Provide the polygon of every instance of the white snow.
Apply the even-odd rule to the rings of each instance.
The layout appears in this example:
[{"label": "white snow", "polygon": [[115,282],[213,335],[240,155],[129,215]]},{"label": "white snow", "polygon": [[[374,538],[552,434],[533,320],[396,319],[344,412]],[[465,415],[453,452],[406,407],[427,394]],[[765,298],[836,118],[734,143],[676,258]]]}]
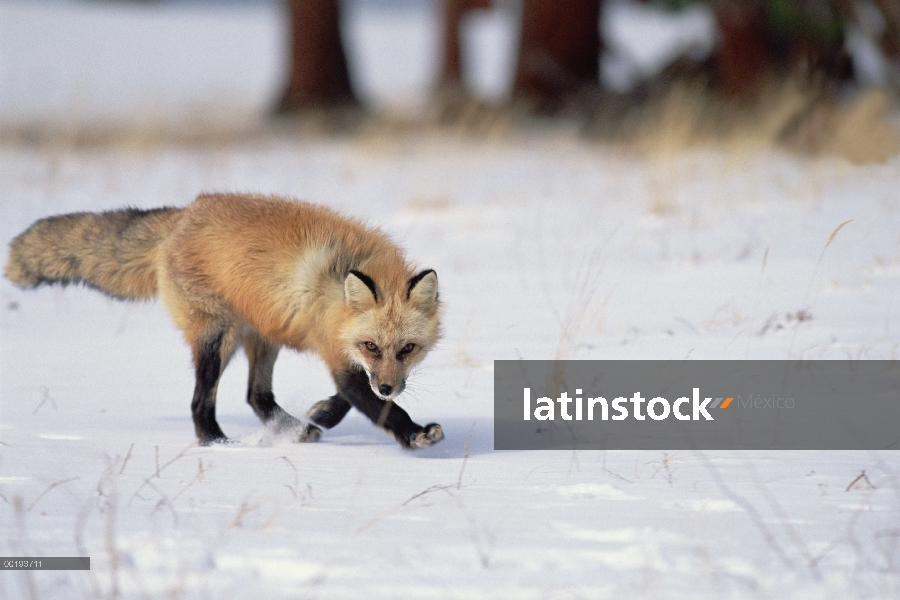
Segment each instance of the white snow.
[{"label": "white snow", "polygon": [[[296,445],[268,434],[243,400],[247,362],[236,356],[220,384],[218,411],[222,428],[242,443],[233,447],[197,448],[188,408],[194,382],[188,349],[160,303],[122,304],[81,288],[24,291],[0,282],[0,555],[91,556],[92,571],[0,573],[0,598],[103,598],[896,598],[900,592],[900,462],[895,452],[495,452],[492,448],[493,360],[517,358],[664,359],[897,358],[900,346],[900,159],[864,166],[778,153],[709,149],[638,158],[552,130],[478,140],[427,131],[402,135],[264,137],[218,144],[80,145],[0,145],[0,237],[7,242],[39,217],[66,212],[187,203],[202,190],[232,190],[287,194],[328,204],[385,228],[419,264],[437,269],[445,305],[444,338],[398,400],[418,422],[440,422],[447,438],[434,448],[408,453],[354,412],[317,444]],[[155,106],[154,119],[178,123],[202,106],[236,120],[261,113],[277,91],[277,7],[4,3],[0,5],[0,127],[139,122]],[[318,358],[283,352],[276,367],[275,392],[285,408],[297,416],[334,391]],[[400,90],[427,90],[422,73],[377,53],[369,58],[374,80],[409,78]],[[235,38],[241,47],[212,54],[204,41]],[[404,25],[394,13],[372,23],[372,31]],[[434,50],[415,46],[404,53],[423,56]],[[395,39],[427,40],[399,30]]]}]

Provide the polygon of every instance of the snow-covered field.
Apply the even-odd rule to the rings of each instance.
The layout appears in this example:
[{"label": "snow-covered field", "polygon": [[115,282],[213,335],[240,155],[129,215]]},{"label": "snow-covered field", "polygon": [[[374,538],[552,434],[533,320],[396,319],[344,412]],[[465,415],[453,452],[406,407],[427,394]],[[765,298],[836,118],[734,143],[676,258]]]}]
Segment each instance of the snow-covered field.
[{"label": "snow-covered field", "polygon": [[[894,598],[900,596],[900,457],[894,452],[493,452],[492,360],[517,358],[654,359],[894,359],[900,354],[900,159],[868,166],[768,152],[708,149],[642,158],[586,142],[557,129],[470,140],[435,130],[399,135],[380,131],[333,139],[321,135],[256,137],[224,143],[124,145],[6,144],[0,146],[0,237],[5,243],[39,217],[65,212],[187,203],[203,189],[278,193],[322,202],[385,228],[422,265],[438,270],[445,307],[444,338],[399,400],[415,420],[441,422],[448,438],[432,449],[408,453],[355,413],[316,444],[295,445],[267,434],[244,401],[246,358],[235,357],[220,386],[218,410],[223,430],[243,443],[233,447],[197,448],[189,411],[193,377],[188,348],[160,304],[121,304],[83,288],[20,291],[4,279],[0,287],[0,555],[91,556],[91,572],[0,572],[0,598]],[[277,91],[279,27],[276,7],[0,3],[0,127],[80,125],[86,121],[132,122],[148,115],[177,122],[198,114],[257,115]],[[380,40],[384,31],[412,47],[404,53],[369,47],[368,98],[399,89],[421,95],[429,82],[428,11],[412,16],[362,6],[353,18],[361,40]],[[334,390],[319,359],[284,352],[275,370],[275,396],[296,416]],[[167,75],[160,56],[178,60],[177,72]]]}]

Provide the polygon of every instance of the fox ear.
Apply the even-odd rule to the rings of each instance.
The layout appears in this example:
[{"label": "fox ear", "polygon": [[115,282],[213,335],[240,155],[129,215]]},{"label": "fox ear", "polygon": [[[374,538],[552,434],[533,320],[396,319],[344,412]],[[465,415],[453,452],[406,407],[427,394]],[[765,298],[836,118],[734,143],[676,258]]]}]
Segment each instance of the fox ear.
[{"label": "fox ear", "polygon": [[348,306],[358,310],[364,310],[370,308],[377,302],[378,298],[375,283],[370,277],[358,271],[352,270],[346,274],[344,286],[345,300]]},{"label": "fox ear", "polygon": [[423,308],[429,310],[433,310],[436,306],[438,299],[438,282],[436,272],[431,269],[427,269],[414,276],[409,280],[407,290],[407,300],[419,305]]}]

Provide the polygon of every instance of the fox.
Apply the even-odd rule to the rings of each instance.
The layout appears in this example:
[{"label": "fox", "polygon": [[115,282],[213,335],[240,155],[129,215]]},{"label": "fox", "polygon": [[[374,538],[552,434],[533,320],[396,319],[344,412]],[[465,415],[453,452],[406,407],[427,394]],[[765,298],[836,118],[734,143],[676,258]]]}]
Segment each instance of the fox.
[{"label": "fox", "polygon": [[[221,374],[240,346],[250,360],[246,402],[273,433],[286,434],[295,442],[318,442],[324,429],[334,428],[354,407],[409,450],[439,443],[445,436],[439,423],[418,424],[394,401],[405,389],[408,376],[441,337],[438,280],[434,269],[416,270],[386,233],[324,206],[283,197],[252,194],[203,193],[186,207],[132,208],[95,213],[75,213],[42,218],[11,242],[4,275],[23,290],[50,284],[81,284],[117,299],[139,301],[160,298],[191,349],[196,380],[190,410],[198,442],[204,446],[231,442],[216,422],[216,393]],[[273,367],[282,347],[320,355],[337,387],[335,395],[311,405],[305,421],[288,414],[276,401],[272,390]]]}]

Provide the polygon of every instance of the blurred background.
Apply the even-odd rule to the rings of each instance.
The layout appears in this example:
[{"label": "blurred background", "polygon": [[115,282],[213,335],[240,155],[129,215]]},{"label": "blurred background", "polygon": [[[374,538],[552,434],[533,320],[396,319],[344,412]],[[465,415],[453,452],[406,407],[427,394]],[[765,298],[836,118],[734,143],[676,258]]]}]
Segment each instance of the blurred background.
[{"label": "blurred background", "polygon": [[900,78],[900,4],[894,0],[321,0],[1,0],[0,5],[0,140],[7,142],[78,141],[135,137],[191,137],[204,139],[289,132],[311,123],[330,131],[351,131],[376,124],[392,127],[449,127],[477,135],[562,123],[588,138],[640,145],[691,144],[707,139],[752,138],[809,153],[838,152],[858,161],[882,160],[896,151],[896,110]]}]

